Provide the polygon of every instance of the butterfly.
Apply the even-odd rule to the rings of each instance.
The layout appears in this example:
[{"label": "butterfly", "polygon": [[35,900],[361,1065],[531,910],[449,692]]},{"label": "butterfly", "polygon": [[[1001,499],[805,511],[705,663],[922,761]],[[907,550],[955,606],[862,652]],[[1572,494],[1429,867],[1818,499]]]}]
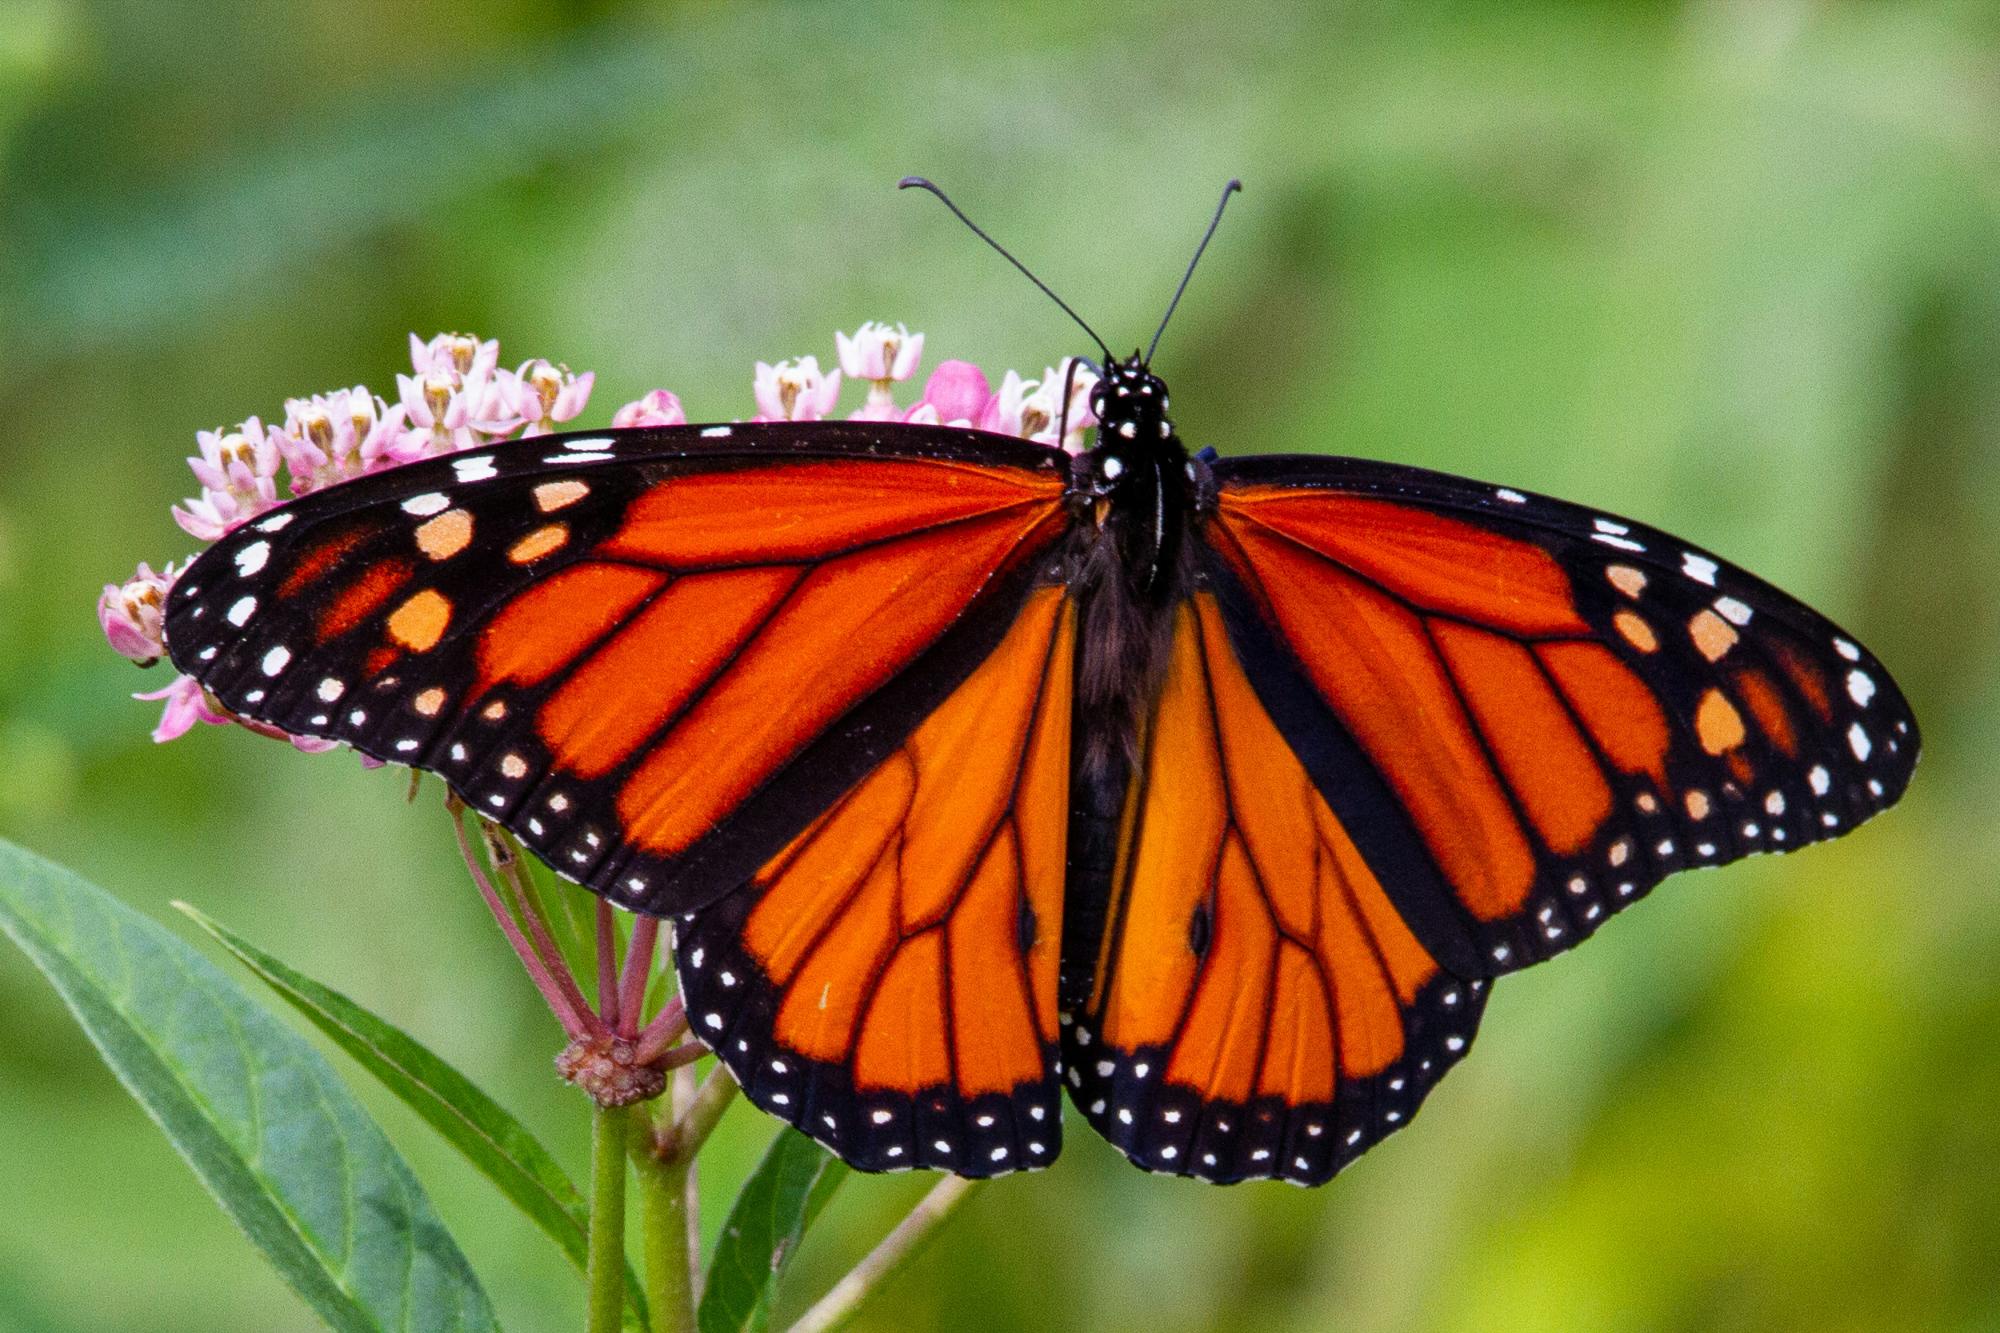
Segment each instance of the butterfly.
[{"label": "butterfly", "polygon": [[1224,1183],[1265,1177],[1319,1185],[1408,1120],[1472,1042],[1494,978],[1571,949],[1673,872],[1836,837],[1899,799],[1920,749],[1913,714],[1887,671],[1854,637],[1764,581],[1689,543],[1626,518],[1501,486],[1359,458],[1191,454],[1148,352],[1106,359],[1093,395],[1097,443],[1082,454],[955,426],[845,421],[738,423],[553,434],[420,462],[306,495],[227,534],[178,580],[166,604],[171,657],[235,714],[433,772],[568,877],[627,909],[670,919],[689,1021],[755,1102],[865,1171],[927,1167],[979,1178],[1049,1164],[1061,1148],[1062,1097],[1139,1167]]}]

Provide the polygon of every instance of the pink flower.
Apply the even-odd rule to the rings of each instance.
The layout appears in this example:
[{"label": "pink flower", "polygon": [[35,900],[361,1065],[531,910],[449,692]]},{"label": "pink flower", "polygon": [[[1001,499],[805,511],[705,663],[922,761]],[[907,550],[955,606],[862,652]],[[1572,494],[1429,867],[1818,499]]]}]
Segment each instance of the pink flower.
[{"label": "pink flower", "polygon": [[978,366],[966,361],[948,360],[939,365],[926,382],[922,397],[904,418],[911,423],[970,426],[979,421],[992,397],[989,381]]},{"label": "pink flower", "polygon": [[106,584],[98,602],[98,619],[113,650],[142,666],[150,666],[165,654],[163,634],[163,608],[166,595],[177,575],[171,563],[158,573],[142,562],[131,579],[122,585]]},{"label": "pink flower", "polygon": [[403,450],[405,406],[389,407],[361,385],[305,399],[288,399],[285,426],[274,435],[290,469],[293,493],[301,495],[370,472],[412,460]]},{"label": "pink flower", "polygon": [[417,377],[398,375],[401,414],[408,422],[394,450],[408,459],[436,456],[472,447],[480,442],[472,429],[474,398],[485,399],[488,382],[481,380],[467,392],[450,372],[434,367]]},{"label": "pink flower", "polygon": [[480,341],[476,336],[452,333],[439,333],[427,343],[421,342],[413,332],[409,336],[412,367],[419,377],[435,370],[449,376],[456,382],[468,380],[486,381],[492,378],[498,363],[499,348],[497,340]]},{"label": "pink flower", "polygon": [[[1083,432],[1096,422],[1090,408],[1090,391],[1099,377],[1074,358],[1066,358],[1059,366],[1045,370],[1042,380],[1024,380],[1010,369],[980,424],[984,429],[1015,435],[1052,445],[1057,443],[1056,432],[1059,424],[1065,427],[1061,446],[1073,453],[1083,452]],[[1062,409],[1062,390],[1072,365],[1076,367],[1070,386],[1069,405],[1066,421]]]},{"label": "pink flower", "polygon": [[572,420],[584,409],[594,382],[594,371],[575,376],[568,369],[539,358],[526,363],[509,378],[514,400],[514,418],[498,430],[482,422],[479,428],[490,433],[507,434],[522,426],[521,436],[527,437],[551,432],[558,424]]},{"label": "pink flower", "polygon": [[892,329],[886,324],[870,321],[865,323],[851,336],[837,331],[835,335],[842,371],[849,377],[881,383],[899,382],[910,378],[920,360],[924,341],[924,333],[911,334],[901,323]]},{"label": "pink flower", "polygon": [[817,421],[832,411],[837,400],[841,379],[839,369],[822,378],[816,357],[808,356],[795,361],[784,361],[775,366],[761,362],[755,363],[754,394],[758,410],[757,421]]},{"label": "pink flower", "polygon": [[232,719],[212,705],[197,679],[183,673],[159,691],[134,694],[133,698],[144,701],[166,701],[160,719],[151,735],[155,743],[163,743],[176,739],[190,730],[197,722],[213,725],[226,725]]},{"label": "pink flower", "polygon": [[842,370],[849,378],[870,382],[868,401],[849,416],[855,420],[897,420],[902,416],[891,395],[891,384],[911,378],[920,360],[925,337],[921,332],[912,334],[901,323],[894,327],[870,321],[863,324],[852,336],[837,331],[835,335]]},{"label": "pink flower", "polygon": [[177,522],[193,536],[211,542],[244,521],[278,504],[275,478],[283,460],[277,442],[266,434],[261,422],[253,416],[231,431],[198,431],[199,456],[187,459],[203,492],[171,510]]},{"label": "pink flower", "polygon": [[655,389],[638,400],[625,404],[614,413],[611,424],[614,428],[675,426],[686,424],[687,418],[680,401],[672,392],[662,389]]}]

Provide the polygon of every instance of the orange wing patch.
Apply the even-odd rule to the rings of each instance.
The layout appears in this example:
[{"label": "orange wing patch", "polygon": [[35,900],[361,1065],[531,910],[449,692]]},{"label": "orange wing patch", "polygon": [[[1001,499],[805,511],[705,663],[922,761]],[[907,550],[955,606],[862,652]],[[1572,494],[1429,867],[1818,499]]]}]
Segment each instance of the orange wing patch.
[{"label": "orange wing patch", "polygon": [[864,1170],[926,1164],[978,1176],[1046,1163],[1058,1146],[1051,1061],[1057,1035],[1056,994],[1064,877],[1074,612],[1059,588],[1033,592],[998,649],[873,772],[770,862],[751,884],[696,915],[679,953],[690,1012],[756,1102],[825,1141]]},{"label": "orange wing patch", "polygon": [[1149,726],[1129,845],[1116,875],[1095,993],[1081,1019],[1064,1034],[1076,1102],[1112,1141],[1146,1167],[1224,1180],[1271,1175],[1316,1183],[1413,1113],[1424,1092],[1470,1040],[1483,988],[1448,977],[1416,939],[1258,698],[1233,652],[1215,599],[1202,593],[1181,609],[1162,693]]}]

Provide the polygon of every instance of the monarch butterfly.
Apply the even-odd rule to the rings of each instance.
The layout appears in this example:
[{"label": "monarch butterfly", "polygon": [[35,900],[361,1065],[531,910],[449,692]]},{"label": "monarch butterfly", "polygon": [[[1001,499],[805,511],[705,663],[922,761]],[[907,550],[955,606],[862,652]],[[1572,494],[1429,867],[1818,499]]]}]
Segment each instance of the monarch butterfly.
[{"label": "monarch butterfly", "polygon": [[172,658],[237,715],[432,771],[570,878],[628,909],[671,919],[689,1019],[753,1100],[866,1171],[928,1167],[978,1177],[1049,1164],[1061,1146],[1061,1085],[1088,1122],[1141,1167],[1217,1181],[1323,1182],[1409,1118],[1472,1041],[1493,979],[1573,947],[1671,872],[1835,837],[1899,799],[1918,755],[1918,729],[1894,681],[1854,638],[1755,576],[1664,532],[1553,499],[1412,468],[1349,458],[1189,454],[1148,351],[1114,359],[1100,341],[1096,446],[1082,455],[968,428],[854,421],[746,423],[555,434],[421,462],[306,495],[220,539],[172,587],[165,624]]}]

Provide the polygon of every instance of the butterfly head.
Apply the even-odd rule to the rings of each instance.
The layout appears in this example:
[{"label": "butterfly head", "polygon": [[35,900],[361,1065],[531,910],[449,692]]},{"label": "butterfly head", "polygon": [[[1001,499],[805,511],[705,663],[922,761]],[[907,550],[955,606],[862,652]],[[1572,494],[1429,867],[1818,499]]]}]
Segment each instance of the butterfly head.
[{"label": "butterfly head", "polygon": [[1098,453],[1107,458],[1118,458],[1128,467],[1132,462],[1178,448],[1172,422],[1168,414],[1169,403],[1167,385],[1151,371],[1137,351],[1125,361],[1107,361],[1104,374],[1092,391],[1092,408],[1098,423]]}]

